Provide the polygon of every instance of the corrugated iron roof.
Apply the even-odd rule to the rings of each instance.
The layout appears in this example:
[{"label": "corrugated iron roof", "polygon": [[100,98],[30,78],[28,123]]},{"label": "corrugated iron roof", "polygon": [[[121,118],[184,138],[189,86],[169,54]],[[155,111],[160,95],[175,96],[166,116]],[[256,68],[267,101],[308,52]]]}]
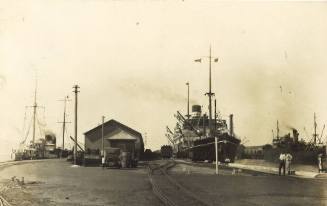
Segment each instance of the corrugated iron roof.
[{"label": "corrugated iron roof", "polygon": [[[140,133],[137,131],[117,121],[113,119],[110,120],[104,123],[104,127],[111,125],[114,125],[120,127],[122,129],[127,131],[132,134],[137,136],[142,137],[141,133]],[[84,135],[86,135],[91,132],[102,128],[102,124],[84,133]]]},{"label": "corrugated iron roof", "polygon": [[[129,132],[125,132],[125,131],[119,128],[118,130],[115,130],[104,136],[104,139],[111,140],[125,140],[136,141],[137,139],[138,138],[134,136],[136,135],[130,134]],[[122,135],[121,135],[122,133],[126,133]],[[127,133],[128,135],[125,134]]]}]

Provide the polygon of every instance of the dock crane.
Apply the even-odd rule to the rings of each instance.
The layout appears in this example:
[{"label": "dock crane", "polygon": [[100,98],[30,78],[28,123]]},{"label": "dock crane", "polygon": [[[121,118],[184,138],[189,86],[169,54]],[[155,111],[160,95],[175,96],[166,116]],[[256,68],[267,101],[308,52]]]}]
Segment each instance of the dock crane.
[{"label": "dock crane", "polygon": [[[184,125],[187,125],[191,130],[192,131],[201,139],[201,135],[199,131],[195,129],[193,125],[183,117],[183,115],[178,111],[176,112],[178,113],[174,115],[178,121],[180,123]],[[190,139],[188,138],[186,139],[182,132],[182,130],[180,126],[178,128],[183,140],[184,141],[188,142],[188,147],[191,147]]]},{"label": "dock crane", "polygon": [[201,138],[201,134],[194,128],[192,124],[191,124],[187,121],[186,120],[183,116],[178,110],[177,113],[175,116],[177,120],[183,124],[186,124],[197,136]]},{"label": "dock crane", "polygon": [[165,136],[166,136],[169,141],[170,142],[174,145],[178,140],[178,139],[174,137],[175,135],[168,126],[166,126],[166,130],[167,132]]},{"label": "dock crane", "polygon": [[175,145],[174,144],[174,142],[171,137],[170,134],[165,134],[166,138],[167,137],[169,144]]},{"label": "dock crane", "polygon": [[165,135],[170,143],[173,145],[175,144],[173,139],[171,135],[173,135],[173,132],[168,128],[170,127],[166,126],[167,133]]}]

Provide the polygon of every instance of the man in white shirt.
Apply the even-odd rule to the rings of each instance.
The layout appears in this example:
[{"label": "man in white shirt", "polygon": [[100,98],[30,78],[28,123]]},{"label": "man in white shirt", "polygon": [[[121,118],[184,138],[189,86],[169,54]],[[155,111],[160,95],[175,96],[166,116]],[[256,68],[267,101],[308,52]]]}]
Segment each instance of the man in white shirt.
[{"label": "man in white shirt", "polygon": [[293,157],[292,156],[290,153],[287,153],[285,156],[285,161],[286,159],[285,164],[286,170],[289,176],[291,173],[291,161]]},{"label": "man in white shirt", "polygon": [[283,174],[285,177],[285,168],[286,154],[285,156],[284,152],[282,152],[279,157],[279,175],[281,175],[281,170],[283,167]]},{"label": "man in white shirt", "polygon": [[106,168],[105,167],[105,155],[102,155],[102,160],[101,158],[102,162],[102,169]]}]

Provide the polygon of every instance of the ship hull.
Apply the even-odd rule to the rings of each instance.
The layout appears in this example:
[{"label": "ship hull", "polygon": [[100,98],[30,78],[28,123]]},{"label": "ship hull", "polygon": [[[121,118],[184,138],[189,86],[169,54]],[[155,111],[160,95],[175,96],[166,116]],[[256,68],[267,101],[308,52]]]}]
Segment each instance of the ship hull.
[{"label": "ship hull", "polygon": [[[215,138],[211,137],[207,138],[194,141],[194,147],[190,150],[189,154],[189,158],[191,158],[193,162],[194,161],[207,161],[212,162],[216,160],[215,145]],[[234,162],[236,154],[237,148],[240,142],[240,140],[230,136],[228,134],[224,134],[219,136],[218,137],[218,161],[223,162]]]}]

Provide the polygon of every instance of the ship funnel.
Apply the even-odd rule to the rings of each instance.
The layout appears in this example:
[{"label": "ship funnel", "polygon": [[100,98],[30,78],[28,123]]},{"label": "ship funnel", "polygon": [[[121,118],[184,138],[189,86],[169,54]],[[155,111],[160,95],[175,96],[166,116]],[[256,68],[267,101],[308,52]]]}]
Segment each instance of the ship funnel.
[{"label": "ship funnel", "polygon": [[229,117],[229,128],[230,136],[234,136],[234,132],[233,119],[233,114],[230,114]]},{"label": "ship funnel", "polygon": [[294,128],[292,128],[293,136],[294,142],[298,142],[298,140],[299,132]]},{"label": "ship funnel", "polygon": [[202,110],[200,105],[192,105],[192,116],[195,117],[200,117],[201,115],[201,110]]},{"label": "ship funnel", "polygon": [[201,114],[201,106],[199,105],[193,105],[192,108],[192,112],[200,112]]}]

